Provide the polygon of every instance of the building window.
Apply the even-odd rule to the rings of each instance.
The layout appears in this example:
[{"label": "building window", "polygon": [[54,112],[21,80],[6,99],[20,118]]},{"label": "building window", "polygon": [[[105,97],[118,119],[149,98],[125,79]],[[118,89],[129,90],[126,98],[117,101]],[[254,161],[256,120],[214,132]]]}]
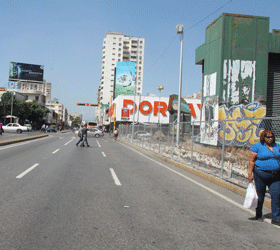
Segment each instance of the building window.
[{"label": "building window", "polygon": [[118,54],[118,57],[122,56],[120,55],[122,54]]},{"label": "building window", "polygon": [[113,39],[116,39],[116,37],[113,37]]},{"label": "building window", "polygon": [[122,41],[122,38],[119,38],[119,41]]}]

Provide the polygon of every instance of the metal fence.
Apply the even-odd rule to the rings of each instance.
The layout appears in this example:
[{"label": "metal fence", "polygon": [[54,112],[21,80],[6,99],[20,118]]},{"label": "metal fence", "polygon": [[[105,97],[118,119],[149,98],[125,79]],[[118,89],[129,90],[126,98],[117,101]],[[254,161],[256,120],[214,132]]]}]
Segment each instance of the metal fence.
[{"label": "metal fence", "polygon": [[271,129],[275,134],[276,138],[276,142],[280,142],[280,117],[275,117],[271,118],[251,118],[231,120],[216,120],[182,123],[180,125],[179,141],[176,141],[177,127],[176,122],[168,124],[153,124],[119,125],[119,137],[123,140],[173,160],[227,180],[243,186],[247,186],[247,170],[249,161],[250,147],[259,141],[261,132],[266,129]]}]

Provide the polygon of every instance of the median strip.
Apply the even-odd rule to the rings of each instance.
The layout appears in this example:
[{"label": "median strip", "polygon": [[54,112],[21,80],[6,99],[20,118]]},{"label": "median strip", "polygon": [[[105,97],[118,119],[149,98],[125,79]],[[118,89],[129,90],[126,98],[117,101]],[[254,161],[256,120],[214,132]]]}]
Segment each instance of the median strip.
[{"label": "median strip", "polygon": [[25,141],[32,140],[44,137],[46,137],[49,135],[45,134],[41,134],[43,135],[39,135],[23,138],[10,140],[4,141],[0,141],[0,146],[5,146],[5,145],[17,143]]}]

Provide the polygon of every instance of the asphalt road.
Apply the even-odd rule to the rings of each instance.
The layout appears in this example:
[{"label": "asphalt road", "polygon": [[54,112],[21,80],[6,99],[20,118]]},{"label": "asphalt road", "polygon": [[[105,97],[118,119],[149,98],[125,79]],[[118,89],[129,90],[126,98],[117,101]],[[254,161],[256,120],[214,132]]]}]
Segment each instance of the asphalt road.
[{"label": "asphalt road", "polygon": [[1,166],[0,171],[0,249],[24,249],[28,250],[55,249],[193,249],[280,249],[279,228],[268,223],[268,218],[263,223],[248,221],[253,212],[242,208],[244,198],[165,162],[151,155],[144,153],[111,138],[107,137],[89,139],[90,148],[75,147],[76,138],[73,133],[60,134],[56,133],[44,138],[0,147]]}]

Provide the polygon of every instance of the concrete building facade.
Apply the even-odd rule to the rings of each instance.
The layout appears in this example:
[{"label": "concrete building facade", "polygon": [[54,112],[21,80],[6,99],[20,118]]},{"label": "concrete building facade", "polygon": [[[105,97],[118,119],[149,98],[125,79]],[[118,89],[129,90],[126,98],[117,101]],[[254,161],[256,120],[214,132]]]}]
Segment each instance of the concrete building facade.
[{"label": "concrete building facade", "polygon": [[[215,145],[223,140],[223,132],[213,120],[230,120],[252,118],[261,118],[254,123],[249,121],[245,124],[237,123],[234,125],[235,129],[231,129],[232,125],[226,125],[226,131],[225,140],[228,145],[233,144],[240,146],[251,145],[260,140],[258,136],[261,131],[260,125],[264,117],[280,117],[280,30],[273,29],[271,34],[269,31],[269,17],[224,13],[206,27],[206,32],[205,43],[196,49],[196,54],[195,63],[202,66],[202,121],[206,121],[201,125],[201,133],[202,143]],[[252,132],[255,136],[253,140],[249,135]]]},{"label": "concrete building facade", "polygon": [[135,76],[136,74],[136,94],[142,94],[143,86],[143,80],[144,58],[145,39],[143,38],[127,36],[120,32],[114,32],[108,31],[103,41],[102,54],[102,64],[101,73],[100,86],[98,90],[98,104],[110,104],[110,98],[112,98],[114,93],[115,73],[115,69],[118,62],[136,62]]}]

